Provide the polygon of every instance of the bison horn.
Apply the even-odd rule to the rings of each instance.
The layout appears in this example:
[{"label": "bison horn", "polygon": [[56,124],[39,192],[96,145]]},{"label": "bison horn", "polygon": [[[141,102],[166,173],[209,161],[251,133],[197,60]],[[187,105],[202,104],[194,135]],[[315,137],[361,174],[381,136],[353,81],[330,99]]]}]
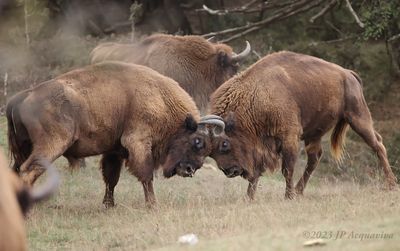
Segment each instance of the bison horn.
[{"label": "bison horn", "polygon": [[238,54],[233,55],[232,58],[233,61],[239,62],[241,61],[249,55],[251,51],[251,47],[249,42],[247,40],[246,42],[246,47],[243,51]]},{"label": "bison horn", "polygon": [[216,36],[211,36],[213,37],[209,37],[207,40],[207,41],[212,43],[216,42],[215,37]]},{"label": "bison horn", "polygon": [[[200,119],[199,125],[213,125],[217,126],[213,129],[213,134],[216,135],[218,135],[222,133],[225,129],[225,124],[223,120],[220,116],[214,115],[206,115]],[[219,129],[217,132],[217,128]]]},{"label": "bison horn", "polygon": [[47,181],[42,185],[39,187],[34,189],[30,192],[30,196],[31,202],[35,203],[44,200],[48,199],[56,190],[58,187],[60,183],[59,174],[55,168],[48,160],[43,159],[38,161],[38,164],[43,167],[47,170],[49,176]]}]

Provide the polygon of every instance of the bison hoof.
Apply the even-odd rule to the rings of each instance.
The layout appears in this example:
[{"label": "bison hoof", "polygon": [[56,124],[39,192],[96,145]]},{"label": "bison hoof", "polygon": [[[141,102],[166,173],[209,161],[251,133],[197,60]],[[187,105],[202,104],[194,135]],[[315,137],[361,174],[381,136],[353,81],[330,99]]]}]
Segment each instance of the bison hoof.
[{"label": "bison hoof", "polygon": [[79,164],[81,169],[82,168],[86,168],[87,167],[85,159],[80,159]]},{"label": "bison hoof", "polygon": [[285,199],[292,200],[295,198],[295,194],[292,192],[286,192],[285,195]]},{"label": "bison hoof", "polygon": [[111,208],[115,206],[115,204],[113,200],[105,200],[104,199],[103,204],[106,209]]},{"label": "bison hoof", "polygon": [[398,191],[399,189],[399,187],[397,183],[395,182],[390,182],[388,185],[388,189],[394,191]]},{"label": "bison hoof", "polygon": [[297,186],[295,190],[297,196],[298,195],[303,195],[303,193],[304,189],[302,188],[297,188]]}]

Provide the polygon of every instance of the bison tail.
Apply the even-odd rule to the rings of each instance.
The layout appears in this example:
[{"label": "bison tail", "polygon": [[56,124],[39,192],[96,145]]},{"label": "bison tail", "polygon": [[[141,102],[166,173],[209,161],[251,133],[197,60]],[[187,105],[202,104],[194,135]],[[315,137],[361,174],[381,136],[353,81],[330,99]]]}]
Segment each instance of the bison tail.
[{"label": "bison tail", "polygon": [[10,159],[14,159],[14,164],[13,168],[17,173],[19,172],[19,168],[17,164],[18,163],[20,162],[22,157],[19,153],[19,147],[17,142],[15,129],[13,119],[12,113],[12,109],[9,109],[11,110],[6,112],[6,113],[8,129],[8,135],[7,133],[8,139],[8,143]]},{"label": "bison tail", "polygon": [[331,153],[334,159],[339,162],[342,160],[343,155],[343,151],[345,143],[345,139],[346,133],[348,129],[348,124],[344,119],[340,119],[336,125],[332,133],[331,138]]},{"label": "bison tail", "polygon": [[8,143],[10,159],[14,160],[13,169],[15,172],[19,173],[19,169],[22,164],[26,160],[27,156],[23,153],[22,148],[18,142],[17,137],[16,127],[14,121],[14,117],[15,115],[12,107],[7,107],[6,113],[8,129],[7,138],[8,136]]}]

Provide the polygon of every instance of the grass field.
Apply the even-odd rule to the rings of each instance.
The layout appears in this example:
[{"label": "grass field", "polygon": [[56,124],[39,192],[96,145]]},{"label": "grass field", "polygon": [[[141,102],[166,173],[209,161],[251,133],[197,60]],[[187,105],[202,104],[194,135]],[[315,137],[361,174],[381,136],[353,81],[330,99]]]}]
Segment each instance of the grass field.
[{"label": "grass field", "polygon": [[[379,178],[362,184],[355,182],[338,181],[334,182],[317,171],[306,190],[304,196],[291,201],[284,200],[284,182],[280,173],[269,174],[261,179],[255,202],[248,202],[244,197],[248,182],[240,178],[228,179],[220,172],[209,169],[199,170],[193,178],[174,177],[170,179],[156,178],[155,185],[158,206],[151,211],[145,207],[142,188],[137,179],[124,171],[115,192],[116,205],[115,209],[105,210],[101,204],[104,186],[98,166],[98,158],[89,158],[88,167],[71,173],[66,168],[66,161],[61,158],[56,163],[61,173],[62,183],[58,192],[50,201],[36,206],[32,209],[26,224],[30,250],[225,250],[400,250],[400,191],[385,191]],[[199,238],[199,243],[194,246],[187,246],[177,243],[179,236],[194,232]],[[303,247],[303,243],[316,237],[325,237],[325,245],[316,247]],[[4,138],[5,121],[1,118],[1,144],[5,144]],[[296,175],[298,178],[305,161],[299,161]]]}]

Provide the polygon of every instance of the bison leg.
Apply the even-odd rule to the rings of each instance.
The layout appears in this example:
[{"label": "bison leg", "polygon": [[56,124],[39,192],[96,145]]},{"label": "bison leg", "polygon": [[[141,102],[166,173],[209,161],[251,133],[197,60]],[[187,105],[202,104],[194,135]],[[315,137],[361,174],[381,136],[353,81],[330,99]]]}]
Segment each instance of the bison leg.
[{"label": "bison leg", "polygon": [[79,164],[80,168],[86,168],[86,162],[84,158],[80,158],[82,159],[79,159]]},{"label": "bison leg", "polygon": [[259,178],[259,176],[257,176],[257,177],[249,179],[249,183],[247,191],[247,194],[250,200],[254,200],[255,192],[256,192]]},{"label": "bison leg", "polygon": [[289,141],[291,140],[285,141],[287,142],[283,144],[282,155],[282,174],[284,175],[286,183],[286,187],[285,198],[288,199],[293,199],[294,197],[293,184],[293,177],[294,167],[297,160],[298,152],[298,140],[297,142],[298,137],[293,137],[293,140]]},{"label": "bison leg", "polygon": [[312,173],[318,165],[322,155],[321,139],[316,140],[318,141],[311,142],[306,140],[305,143],[305,147],[307,154],[307,164],[303,175],[298,182],[295,189],[296,190],[296,194],[298,194],[302,195],[305,187],[306,187],[308,181]]},{"label": "bison leg", "polygon": [[80,162],[78,161],[81,160],[73,157],[67,156],[69,157],[66,157],[68,161],[69,167],[69,168],[71,171],[78,170],[80,166]]},{"label": "bison leg", "polygon": [[145,196],[145,200],[148,207],[150,207],[154,206],[156,202],[153,185],[153,181],[152,179],[149,181],[142,182],[143,187]]},{"label": "bison leg", "polygon": [[153,186],[154,164],[152,157],[152,145],[150,139],[152,138],[146,134],[145,130],[137,130],[141,133],[122,136],[121,141],[122,145],[128,150],[129,156],[127,164],[128,170],[132,173],[142,182],[143,186],[146,204],[150,206],[154,205],[156,201],[155,198]]},{"label": "bison leg", "polygon": [[350,124],[351,128],[364,139],[364,140],[376,153],[379,159],[379,166],[383,169],[389,189],[394,189],[397,185],[397,179],[393,173],[388,161],[386,149],[382,141],[382,137],[374,130],[373,125],[372,119],[368,110],[363,109],[361,113],[353,112],[346,112],[345,117],[346,121]]},{"label": "bison leg", "polygon": [[[103,201],[104,206],[107,208],[113,207],[115,205],[114,201],[114,197],[113,195],[115,186],[116,186],[119,180],[121,168],[123,161],[123,159],[121,155],[113,153],[109,154],[104,154],[101,161],[101,167],[104,181],[106,186],[105,193]],[[78,163],[80,162],[79,160]]]}]

